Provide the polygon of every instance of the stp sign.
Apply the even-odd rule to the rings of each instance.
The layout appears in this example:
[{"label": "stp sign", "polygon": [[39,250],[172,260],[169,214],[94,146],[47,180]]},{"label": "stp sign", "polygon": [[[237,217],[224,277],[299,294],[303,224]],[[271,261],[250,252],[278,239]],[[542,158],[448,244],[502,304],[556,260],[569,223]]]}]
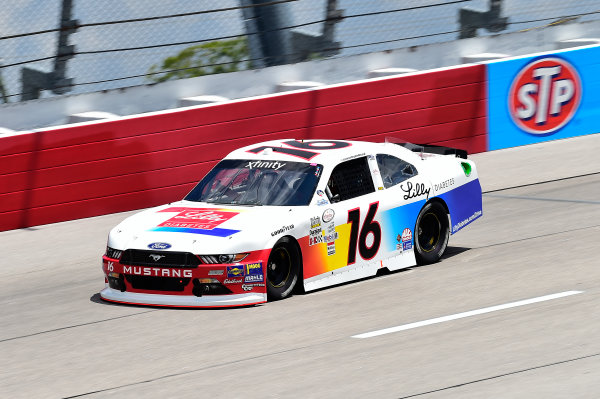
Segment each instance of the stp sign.
[{"label": "stp sign", "polygon": [[526,132],[536,135],[544,135],[549,134],[559,129],[569,122],[576,112],[581,99],[582,85],[577,70],[565,60],[552,57],[548,57],[533,61],[520,70],[512,84],[509,94],[509,112],[516,125]]}]

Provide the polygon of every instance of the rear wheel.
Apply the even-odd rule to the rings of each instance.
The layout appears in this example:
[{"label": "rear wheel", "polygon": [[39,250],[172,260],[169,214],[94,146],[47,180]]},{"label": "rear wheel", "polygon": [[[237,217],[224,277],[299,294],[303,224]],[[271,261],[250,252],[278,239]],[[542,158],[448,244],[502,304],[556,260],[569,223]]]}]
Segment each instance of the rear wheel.
[{"label": "rear wheel", "polygon": [[298,249],[289,237],[284,237],[277,242],[271,251],[267,265],[267,292],[269,300],[277,300],[286,298],[291,294],[298,281],[300,269],[300,254]]},{"label": "rear wheel", "polygon": [[418,216],[415,228],[415,255],[418,263],[423,265],[437,262],[441,257],[445,251],[449,238],[449,219],[445,209],[439,202],[429,202],[423,207]]}]

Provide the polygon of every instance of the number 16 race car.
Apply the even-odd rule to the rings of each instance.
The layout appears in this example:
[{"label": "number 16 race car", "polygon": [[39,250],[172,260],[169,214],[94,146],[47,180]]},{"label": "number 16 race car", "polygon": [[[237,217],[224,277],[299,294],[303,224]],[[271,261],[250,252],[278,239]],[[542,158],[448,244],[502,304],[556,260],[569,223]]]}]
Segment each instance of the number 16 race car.
[{"label": "number 16 race car", "polygon": [[128,218],[111,230],[102,264],[106,286],[101,292],[101,298],[113,302],[148,305],[186,307],[220,307],[249,305],[285,298],[295,291],[309,291],[374,275],[381,269],[395,270],[438,261],[445,251],[449,237],[482,215],[482,192],[474,163],[468,159],[465,151],[426,145],[317,140],[295,141],[290,139],[265,142],[238,149],[219,162],[182,201],[145,210]]}]

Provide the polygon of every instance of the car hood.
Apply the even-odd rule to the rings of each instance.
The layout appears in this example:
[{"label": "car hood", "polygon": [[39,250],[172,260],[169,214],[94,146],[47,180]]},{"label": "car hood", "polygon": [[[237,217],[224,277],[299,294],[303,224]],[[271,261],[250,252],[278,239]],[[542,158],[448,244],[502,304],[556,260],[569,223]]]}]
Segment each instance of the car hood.
[{"label": "car hood", "polygon": [[112,230],[109,235],[108,246],[119,249],[164,249],[202,254],[215,254],[244,252],[266,248],[273,237],[271,233],[281,227],[283,221],[289,221],[292,226],[295,212],[293,207],[267,206],[233,206],[182,201],[146,210],[126,219]]}]

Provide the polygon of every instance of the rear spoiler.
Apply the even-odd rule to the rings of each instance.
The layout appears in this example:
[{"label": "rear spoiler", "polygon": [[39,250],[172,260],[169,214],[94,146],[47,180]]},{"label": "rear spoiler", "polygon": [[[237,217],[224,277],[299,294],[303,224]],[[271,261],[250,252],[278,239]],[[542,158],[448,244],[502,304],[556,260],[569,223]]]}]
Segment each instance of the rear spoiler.
[{"label": "rear spoiler", "polygon": [[413,152],[422,153],[427,153],[443,155],[453,155],[458,158],[467,159],[468,154],[466,150],[452,148],[448,147],[425,144],[401,143],[394,143],[408,149]]}]

